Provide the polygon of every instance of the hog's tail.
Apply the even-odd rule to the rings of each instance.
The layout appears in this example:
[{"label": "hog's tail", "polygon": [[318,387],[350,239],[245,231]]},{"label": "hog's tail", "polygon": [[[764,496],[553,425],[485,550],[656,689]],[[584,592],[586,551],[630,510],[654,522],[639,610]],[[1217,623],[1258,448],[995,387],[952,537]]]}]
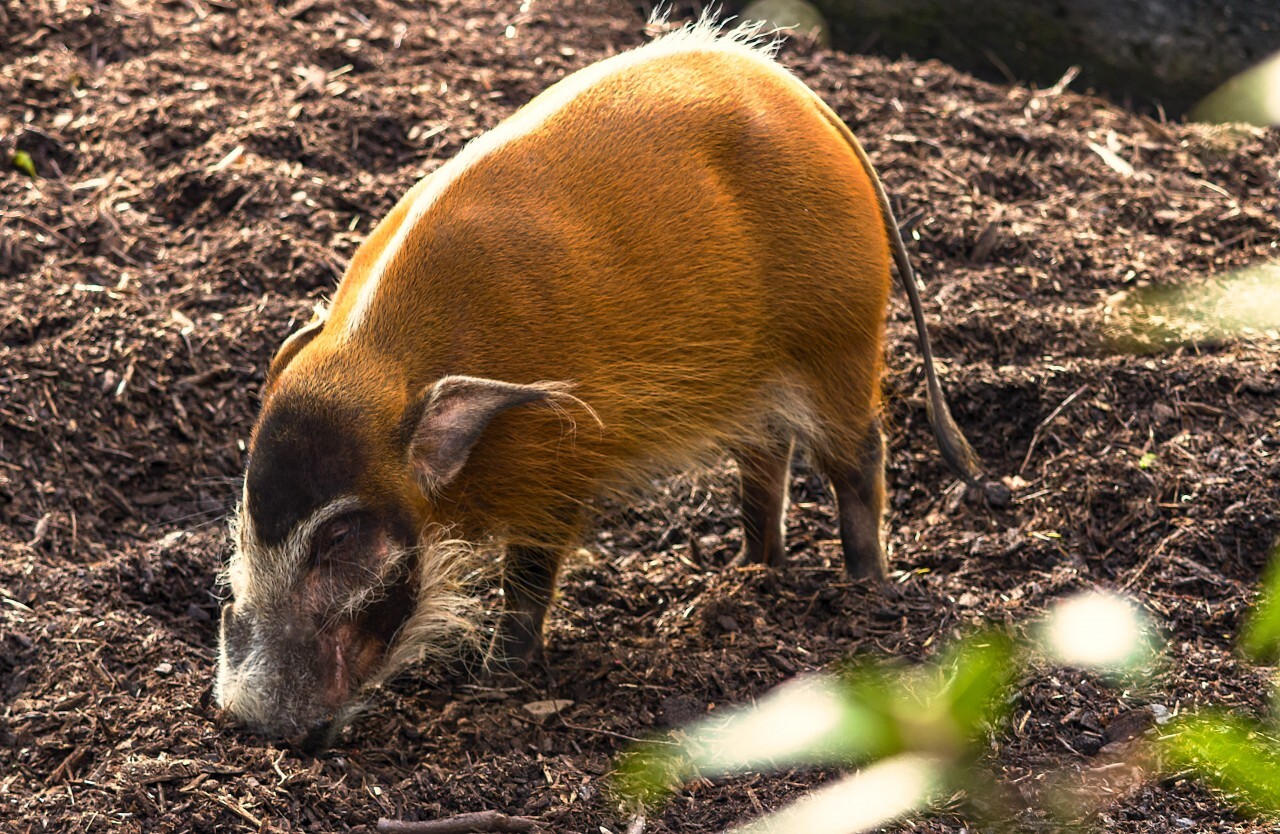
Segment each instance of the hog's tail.
[{"label": "hog's tail", "polygon": [[885,226],[889,236],[894,261],[901,281],[907,292],[918,336],[918,342],[922,356],[927,388],[927,414],[942,456],[951,469],[967,483],[982,490],[989,501],[996,506],[1007,504],[1010,497],[1008,488],[997,481],[992,481],[984,474],[980,460],[952,416],[937,374],[916,278],[886,192],[865,150],[849,128],[831,108],[814,95],[828,121],[839,131],[856,155],[873,184]]}]

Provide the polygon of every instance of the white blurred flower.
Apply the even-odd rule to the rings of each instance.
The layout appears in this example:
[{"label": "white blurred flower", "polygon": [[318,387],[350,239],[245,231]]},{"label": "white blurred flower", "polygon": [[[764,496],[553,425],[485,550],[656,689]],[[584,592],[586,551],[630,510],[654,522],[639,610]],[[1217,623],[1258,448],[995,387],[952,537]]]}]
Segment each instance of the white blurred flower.
[{"label": "white blurred flower", "polygon": [[757,705],[706,721],[690,730],[688,745],[699,752],[695,760],[702,773],[721,772],[764,765],[781,766],[816,756],[816,748],[840,728],[848,709],[842,698],[836,681],[829,676],[815,675],[794,680],[780,686],[761,699]]},{"label": "white blurred flower", "polygon": [[1122,670],[1135,666],[1147,656],[1150,645],[1146,620],[1141,611],[1130,601],[1116,594],[1091,590],[1077,595],[1058,604],[1051,612],[1041,634],[1041,644],[1048,657],[1062,665],[1109,671]]},{"label": "white blurred flower", "polygon": [[925,806],[935,797],[944,781],[944,767],[935,760],[920,755],[900,755],[880,762],[813,792],[786,808],[734,830],[732,834],[854,834],[883,826],[904,815]]}]

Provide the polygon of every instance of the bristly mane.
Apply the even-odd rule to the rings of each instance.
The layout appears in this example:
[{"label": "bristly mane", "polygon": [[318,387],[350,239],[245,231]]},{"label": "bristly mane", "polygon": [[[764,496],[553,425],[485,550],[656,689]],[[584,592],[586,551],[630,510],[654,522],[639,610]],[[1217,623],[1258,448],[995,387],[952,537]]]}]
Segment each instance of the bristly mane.
[{"label": "bristly mane", "polygon": [[[775,58],[784,38],[781,30],[766,21],[742,20],[730,27],[734,17],[719,19],[720,9],[714,7],[704,10],[698,20],[689,22],[662,35],[638,50],[655,50],[665,47],[714,47],[735,48],[747,51],[771,60]],[[660,3],[649,18],[648,26],[666,28],[669,24],[670,8]]]}]

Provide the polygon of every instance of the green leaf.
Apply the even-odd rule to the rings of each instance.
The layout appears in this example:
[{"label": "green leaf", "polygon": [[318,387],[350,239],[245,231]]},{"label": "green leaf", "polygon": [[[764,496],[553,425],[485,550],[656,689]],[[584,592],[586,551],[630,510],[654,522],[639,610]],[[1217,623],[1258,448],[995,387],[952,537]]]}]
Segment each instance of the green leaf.
[{"label": "green leaf", "polygon": [[28,152],[21,150],[17,150],[14,154],[11,161],[13,167],[30,177],[34,179],[38,177],[38,175],[32,158]]},{"label": "green leaf", "polygon": [[1280,811],[1280,745],[1259,723],[1221,713],[1207,712],[1183,718],[1160,743],[1173,769],[1191,770],[1207,783],[1220,790],[1235,796],[1242,805],[1256,812],[1271,813]]},{"label": "green leaf", "polygon": [[889,714],[882,671],[867,665],[855,691],[833,675],[817,675],[795,679],[776,688],[752,707],[737,709],[699,721],[679,733],[680,741],[673,745],[655,741],[640,746],[620,762],[618,788],[628,798],[653,801],[697,775],[712,776],[751,769],[764,770],[818,763],[863,763],[898,751],[902,746],[897,726]]},{"label": "green leaf", "polygon": [[656,740],[642,743],[620,756],[615,779],[615,787],[622,797],[648,805],[657,803],[683,784],[690,769],[688,754],[680,747],[673,747]]},{"label": "green leaf", "polygon": [[1272,663],[1280,658],[1280,547],[1272,552],[1272,558],[1263,581],[1254,610],[1248,617],[1241,641],[1241,650],[1251,659],[1260,663]]},{"label": "green leaf", "polygon": [[1140,469],[1147,470],[1157,459],[1157,454],[1148,451],[1141,456],[1137,464]]},{"label": "green leaf", "polygon": [[970,745],[982,736],[988,726],[998,720],[1006,702],[1008,691],[1015,683],[1014,642],[1002,632],[990,631],[966,639],[948,652],[949,658],[943,661],[943,665],[951,665],[955,670],[954,676],[940,696],[948,702],[950,718],[959,733]]}]

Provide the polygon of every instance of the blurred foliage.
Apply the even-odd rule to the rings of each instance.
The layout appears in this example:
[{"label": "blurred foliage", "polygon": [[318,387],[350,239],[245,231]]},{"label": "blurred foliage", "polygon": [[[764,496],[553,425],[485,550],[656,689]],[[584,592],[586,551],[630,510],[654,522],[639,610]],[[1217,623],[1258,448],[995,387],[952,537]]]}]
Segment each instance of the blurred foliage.
[{"label": "blurred foliage", "polygon": [[1248,619],[1241,640],[1241,648],[1248,658],[1256,662],[1273,664],[1280,659],[1280,547],[1272,555],[1272,559],[1258,596],[1254,611]]},{"label": "blurred foliage", "polygon": [[1245,810],[1257,813],[1280,813],[1280,742],[1274,730],[1255,720],[1238,717],[1214,710],[1187,715],[1179,720],[1161,744],[1170,770],[1194,772],[1201,780],[1223,792]]},{"label": "blurred foliage", "polygon": [[864,660],[853,661],[832,673],[799,679],[768,695],[756,707],[705,720],[685,730],[677,746],[656,742],[643,745],[626,757],[619,772],[619,788],[624,797],[651,802],[660,799],[692,778],[724,775],[751,769],[830,763],[853,765],[912,754],[960,768],[971,765],[991,725],[1001,719],[1013,687],[1015,644],[1007,635],[992,630],[961,640],[932,663],[910,668]]},{"label": "blurred foliage", "polygon": [[941,763],[926,756],[903,754],[875,763],[856,773],[815,790],[799,801],[775,814],[765,816],[734,830],[733,834],[845,834],[851,831],[863,831],[887,824],[907,813],[932,801],[940,792],[945,772]]},{"label": "blurred foliage", "polygon": [[[1019,677],[1037,659],[1102,671],[1133,672],[1136,663],[1150,671],[1155,660],[1150,627],[1134,604],[1113,594],[1089,591],[1060,602],[1025,641],[994,628],[960,640],[934,660],[914,667],[857,658],[823,674],[787,682],[751,708],[704,720],[674,734],[675,741],[657,740],[635,747],[620,763],[617,787],[624,798],[653,804],[693,779],[804,765],[863,766],[861,770],[820,788],[793,805],[734,830],[733,834],[849,834],[881,826],[948,796],[967,795],[970,807],[997,826],[1013,815],[1000,786],[981,766],[989,735],[1002,723]],[[1172,719],[1154,742],[1132,748],[1130,766],[1193,775],[1248,813],[1280,814],[1280,714],[1253,719],[1206,707]],[[1280,657],[1280,553],[1277,549],[1241,638],[1241,651],[1252,660],[1271,663]],[[1064,781],[1042,809],[1060,831],[1072,828],[1097,809],[1087,782],[1070,789]]]},{"label": "blurred foliage", "polygon": [[[1183,716],[1168,727],[1169,732],[1161,740],[1160,747],[1170,769],[1188,771],[1223,793],[1243,810],[1258,814],[1280,815],[1280,718],[1273,699],[1273,711],[1261,720],[1209,709]],[[1273,554],[1253,611],[1246,623],[1240,639],[1241,652],[1249,659],[1261,663],[1275,663],[1280,657],[1280,547]],[[1280,693],[1278,689],[1271,694],[1274,700]]]},{"label": "blurred foliage", "polygon": [[1280,51],[1262,62],[1230,79],[1192,108],[1190,118],[1195,121],[1214,123],[1247,123],[1259,126],[1269,126],[1280,125]]},{"label": "blurred foliage", "polygon": [[[755,821],[733,834],[848,834],[877,827],[945,797],[960,797],[972,813],[997,825],[1015,813],[1003,790],[981,764],[991,734],[1005,722],[1019,676],[1034,662],[1057,662],[1126,675],[1152,658],[1149,631],[1138,607],[1116,595],[1091,591],[1059,603],[1026,639],[1016,639],[1003,629],[988,629],[958,640],[930,662],[914,666],[859,658],[839,664],[827,673],[796,679],[777,688],[753,707],[702,720],[666,739],[641,744],[621,759],[616,786],[624,799],[649,803],[660,801],[689,781],[756,770],[775,770],[802,765],[864,766],[862,770],[822,787],[793,805]],[[1085,803],[1046,810],[1064,831],[1080,815]]]},{"label": "blurred foliage", "polygon": [[1104,315],[1104,332],[1112,348],[1127,353],[1146,354],[1185,344],[1211,345],[1246,338],[1280,339],[1280,262],[1274,261],[1248,267],[1191,285],[1143,288],[1118,294],[1109,300]]},{"label": "blurred foliage", "polygon": [[1051,662],[1060,666],[1098,670],[1115,682],[1136,684],[1154,668],[1157,658],[1157,650],[1149,624],[1139,607],[1123,597],[1102,591],[1091,591],[1075,595],[1056,604],[1050,615],[1038,629],[1033,645]]}]

